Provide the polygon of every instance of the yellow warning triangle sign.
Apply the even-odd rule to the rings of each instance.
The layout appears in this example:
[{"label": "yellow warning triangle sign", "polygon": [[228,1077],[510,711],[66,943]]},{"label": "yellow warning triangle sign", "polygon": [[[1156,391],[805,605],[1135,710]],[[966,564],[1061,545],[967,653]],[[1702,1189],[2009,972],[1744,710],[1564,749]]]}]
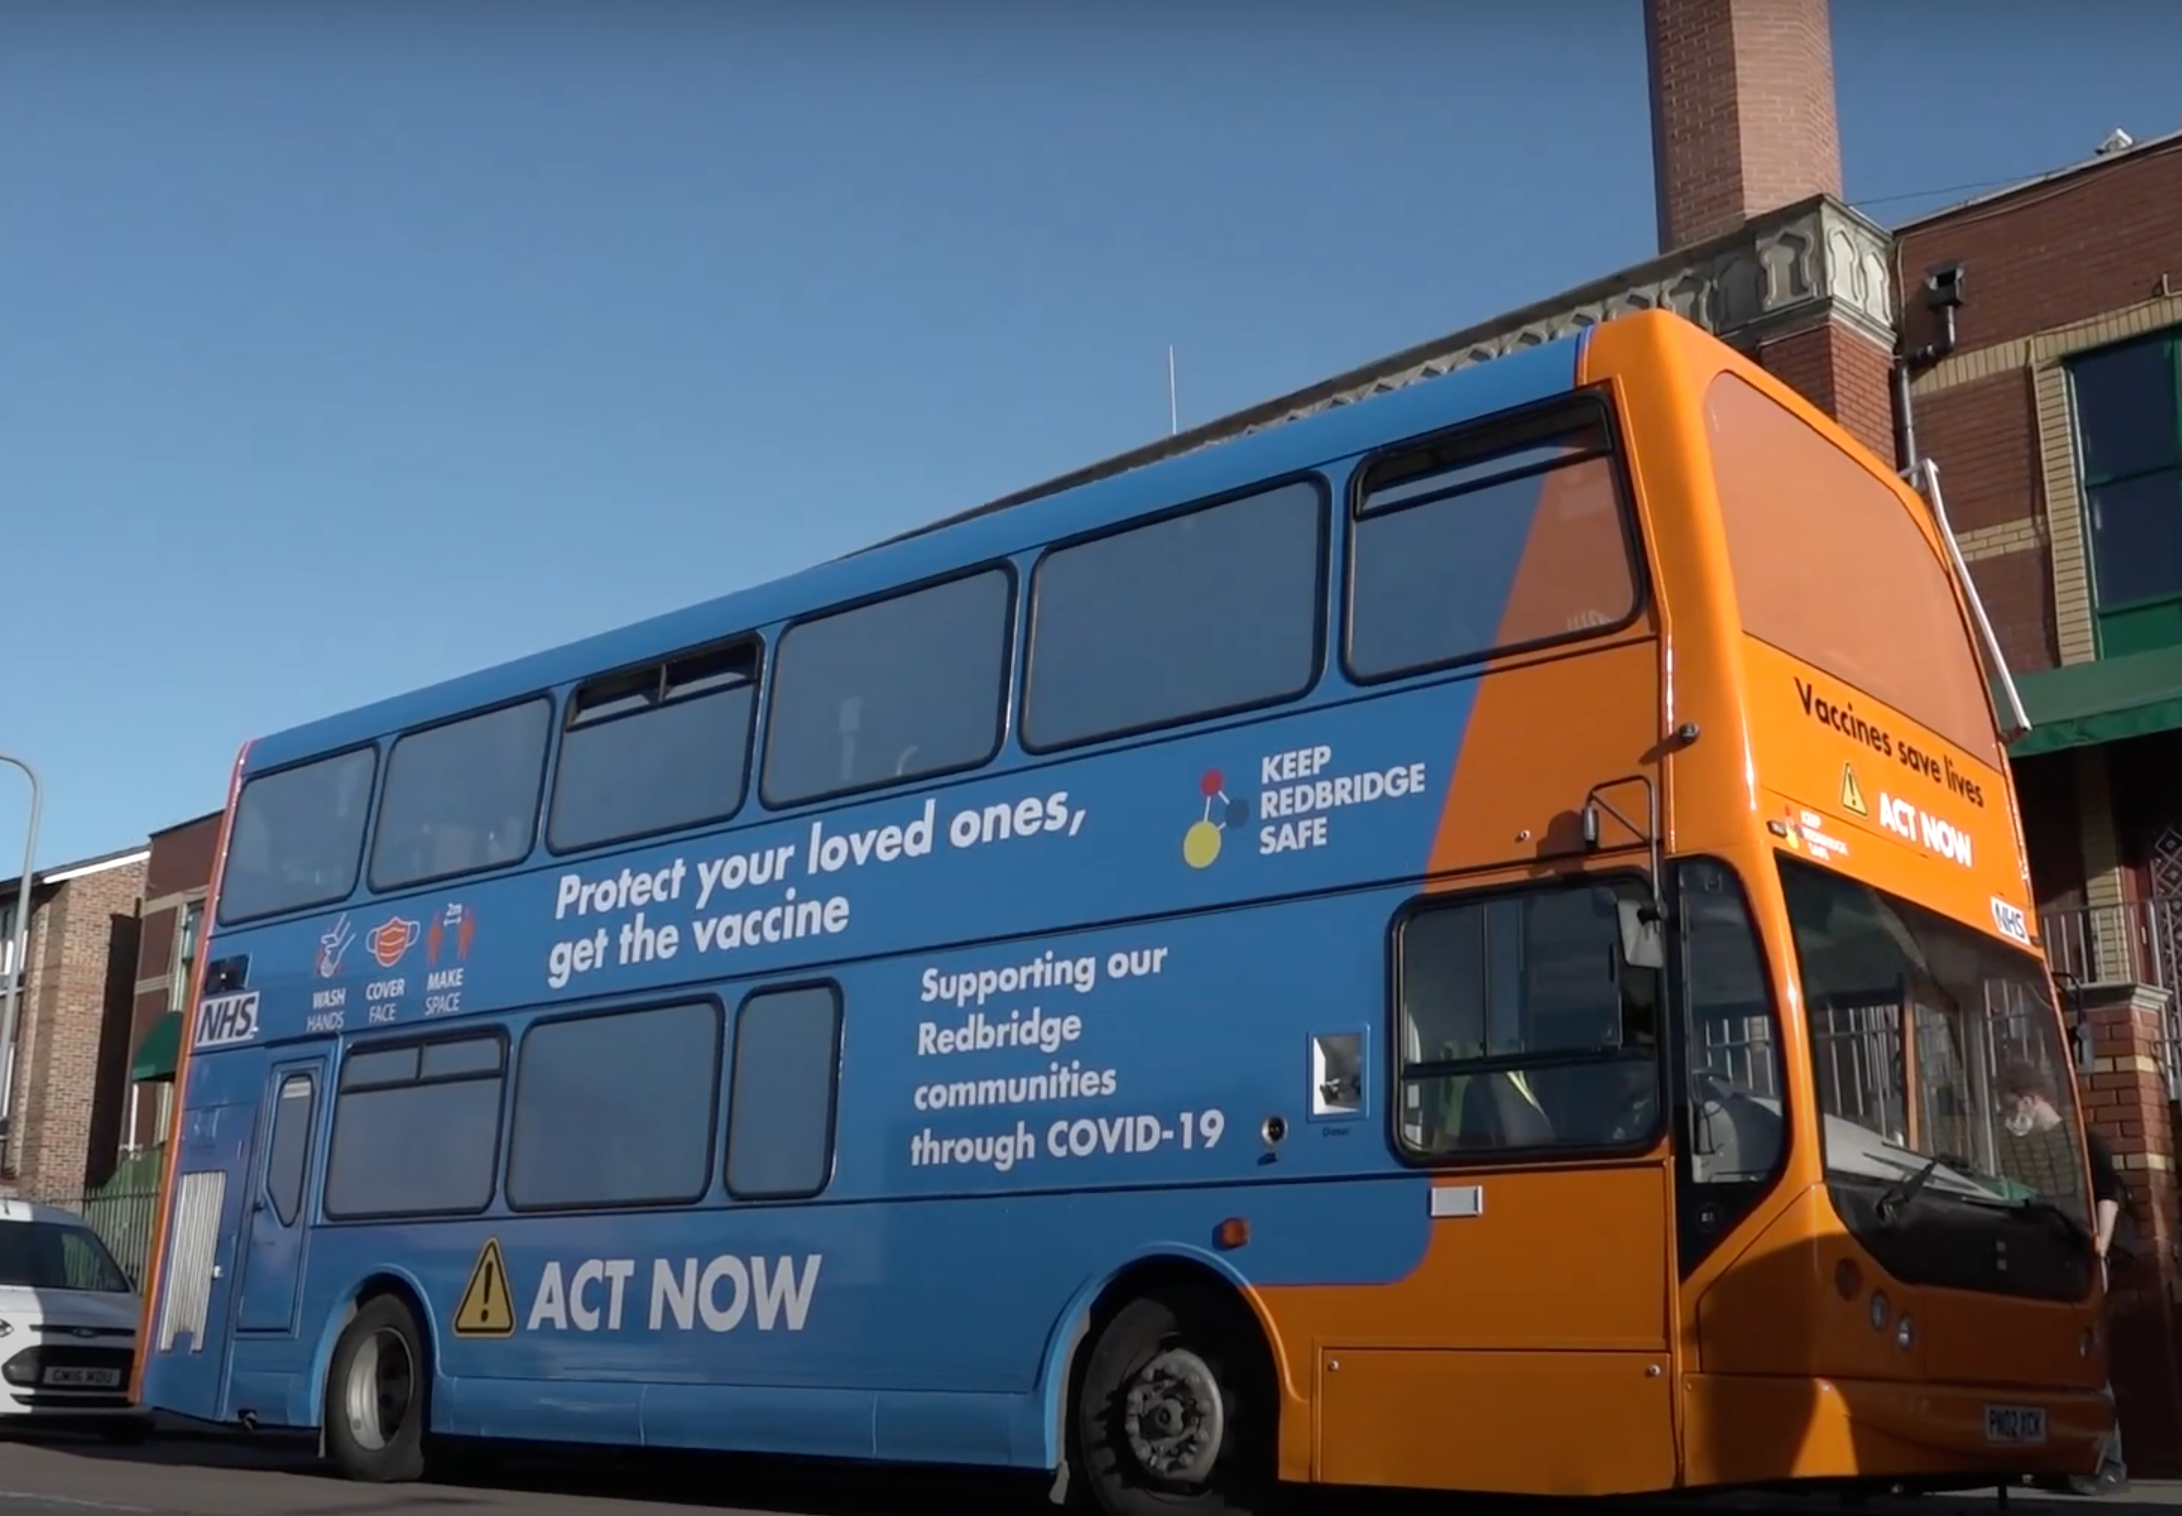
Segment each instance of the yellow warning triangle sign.
[{"label": "yellow warning triangle sign", "polygon": [[1841,804],[1848,811],[1861,817],[1868,817],[1869,813],[1851,764],[1844,763],[1841,784]]},{"label": "yellow warning triangle sign", "polygon": [[515,1319],[507,1271],[497,1238],[488,1238],[476,1261],[454,1315],[452,1331],[460,1337],[507,1337],[515,1332]]}]

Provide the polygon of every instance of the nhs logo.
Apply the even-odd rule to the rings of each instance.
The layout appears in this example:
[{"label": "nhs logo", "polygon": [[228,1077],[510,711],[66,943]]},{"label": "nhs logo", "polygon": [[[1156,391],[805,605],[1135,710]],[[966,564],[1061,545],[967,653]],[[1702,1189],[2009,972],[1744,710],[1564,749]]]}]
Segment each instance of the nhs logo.
[{"label": "nhs logo", "polygon": [[199,1050],[233,1045],[248,1042],[257,1035],[259,995],[255,990],[206,999],[199,1005],[192,1047]]}]

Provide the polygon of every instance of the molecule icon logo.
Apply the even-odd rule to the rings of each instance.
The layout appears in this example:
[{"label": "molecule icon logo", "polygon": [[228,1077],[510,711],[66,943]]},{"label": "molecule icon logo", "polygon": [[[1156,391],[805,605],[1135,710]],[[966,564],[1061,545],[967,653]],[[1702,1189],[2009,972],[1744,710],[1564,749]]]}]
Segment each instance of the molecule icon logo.
[{"label": "molecule icon logo", "polygon": [[1230,797],[1224,790],[1224,777],[1218,769],[1206,771],[1199,783],[1204,808],[1201,817],[1187,829],[1183,839],[1183,857],[1190,867],[1201,870],[1210,866],[1221,853],[1225,829],[1246,825],[1249,819],[1248,801]]}]

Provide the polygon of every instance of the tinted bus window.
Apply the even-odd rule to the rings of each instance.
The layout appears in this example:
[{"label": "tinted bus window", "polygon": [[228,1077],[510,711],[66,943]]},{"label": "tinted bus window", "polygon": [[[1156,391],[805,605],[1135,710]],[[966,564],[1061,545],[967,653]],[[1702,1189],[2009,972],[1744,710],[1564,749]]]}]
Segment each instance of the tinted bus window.
[{"label": "tinted bus window", "polygon": [[719,1013],[713,1003],[702,1002],[540,1023],[525,1034],[519,1058],[507,1190],[510,1207],[533,1209],[680,1203],[700,1199],[710,1182],[721,1038]]},{"label": "tinted bus window", "polygon": [[1398,973],[1402,1140],[1414,1154],[1431,1158],[1513,1149],[1614,1147],[1644,1141],[1657,1132],[1660,1118],[1658,1052],[1661,974],[1620,964],[1619,892],[1607,884],[1580,884],[1429,905],[1404,922],[1399,934]]},{"label": "tinted bus window", "polygon": [[1301,482],[1056,550],[1040,562],[1033,581],[1031,646],[1022,738],[1027,748],[1050,749],[1267,704],[1300,695],[1311,686],[1318,664],[1325,498],[1316,481]]},{"label": "tinted bus window", "polygon": [[527,857],[534,837],[552,705],[542,698],[404,735],[393,746],[372,861],[372,888],[385,890],[495,867]]},{"label": "tinted bus window", "polygon": [[276,1101],[269,1146],[265,1187],[281,1225],[293,1225],[301,1212],[307,1172],[310,1133],[315,1103],[315,1079],[304,1073],[284,1078]]},{"label": "tinted bus window", "polygon": [[[1946,564],[1893,487],[1779,403],[1739,377],[1722,373],[1708,387],[1705,404],[1721,511],[1742,623],[1751,635],[1890,706],[1991,765],[2003,762],[1984,676]],[[1844,586],[1854,586],[1853,602],[1844,603]]]},{"label": "tinted bus window", "polygon": [[742,1007],[736,1026],[726,1183],[731,1194],[744,1199],[789,1198],[814,1195],[825,1187],[831,1171],[840,1021],[839,993],[829,985],[754,994]]},{"label": "tinted bus window", "polygon": [[1000,745],[1010,646],[1011,575],[996,568],[793,625],[782,638],[775,662],[762,790],[767,805],[782,806],[975,766],[991,758]]},{"label": "tinted bus window", "polygon": [[548,845],[556,851],[569,851],[726,819],[741,805],[756,702],[757,648],[747,646],[697,656],[597,682],[576,691],[561,745],[548,826]]},{"label": "tinted bus window", "polygon": [[1783,1156],[1786,1140],[1784,1093],[1770,976],[1740,883],[1727,869],[1706,860],[1694,860],[1678,868],[1682,924],[1682,1005],[1684,1054],[1690,1088],[1684,1105],[1685,1143],[1692,1182],[1704,1185],[1759,1184],[1771,1176]]},{"label": "tinted bus window", "polygon": [[334,1220],[468,1214],[485,1209],[492,1197],[499,1144],[504,1047],[497,1035],[355,1053],[343,1066],[324,1185],[324,1213]]},{"label": "tinted bus window", "polygon": [[1605,424],[1596,421],[1513,442],[1504,433],[1487,443],[1456,442],[1384,460],[1367,469],[1352,538],[1347,659],[1354,676],[1368,680],[1421,672],[1620,624],[1636,610],[1637,587]]},{"label": "tinted bus window", "polygon": [[355,888],[377,759],[375,749],[364,748],[247,780],[239,796],[217,908],[223,925],[320,905],[346,897]]}]

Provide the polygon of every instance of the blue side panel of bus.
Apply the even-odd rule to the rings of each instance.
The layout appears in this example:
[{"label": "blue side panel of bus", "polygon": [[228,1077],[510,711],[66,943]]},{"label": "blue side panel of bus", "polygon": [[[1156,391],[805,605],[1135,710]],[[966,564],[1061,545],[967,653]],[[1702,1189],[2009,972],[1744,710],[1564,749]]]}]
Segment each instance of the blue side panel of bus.
[{"label": "blue side panel of bus", "polygon": [[[334,1340],[359,1286],[397,1278],[424,1301],[437,1369],[436,1426],[498,1435],[1052,1467],[1069,1337],[1102,1284],[1141,1258],[1183,1256],[1250,1285],[1372,1283],[1400,1280],[1424,1256],[1428,1182],[1390,1152],[1384,1109],[1313,1117],[1313,1039],[1351,1033],[1384,1065],[1389,921],[1415,891],[1451,797],[1477,671],[1369,693],[1346,683],[1330,671],[1302,701],[1242,719],[1039,760],[1011,745],[977,774],[772,817],[750,799],[741,820],[707,834],[564,861],[550,858],[441,889],[349,901],[306,917],[214,933],[207,957],[242,966],[256,1017],[243,1044],[191,1056],[188,1106],[231,1114],[224,1146],[185,1144],[180,1166],[230,1170],[222,1256],[264,1191],[257,1137],[279,1072],[328,1049],[500,1024],[511,1037],[506,1112],[526,1026],[571,1011],[711,996],[721,1014],[721,1105],[732,1080],[734,1018],[750,991],[823,979],[844,1001],[833,1172],[821,1196],[789,1205],[727,1199],[717,1139],[707,1197],[696,1206],[564,1217],[510,1212],[502,1192],[480,1216],[396,1225],[328,1224],[313,1179],[302,1238],[256,1251],[301,1271],[292,1330],[229,1331],[233,1302],[216,1289],[201,1350],[153,1353],[145,1400],[188,1413],[316,1425]],[[964,525],[271,740],[251,755],[255,769],[664,653],[1006,550],[1026,575],[1038,541],[1304,467],[1325,466],[1338,503],[1351,454],[1568,388],[1578,348],[1564,342]],[[455,1336],[454,1312],[488,1243],[499,1250],[517,1320],[504,1337]],[[1519,532],[1450,566],[1450,594],[1505,599],[1524,549]],[[1052,1077],[1066,1071],[1065,1098],[1017,1100],[983,1082]],[[994,1029],[1032,1016],[1052,1042],[1003,1047]],[[1214,1237],[1225,1219],[1248,1220],[1248,1245],[1222,1250]],[[313,1174],[324,1172],[332,1103],[315,1126]]]},{"label": "blue side panel of bus", "polygon": [[[832,970],[846,1006],[834,1175],[822,1199],[802,1204],[739,1204],[719,1198],[718,1153],[706,1207],[597,1217],[509,1215],[395,1226],[324,1225],[314,1232],[300,1319],[333,1324],[360,1281],[395,1263],[427,1303],[443,1385],[436,1421],[449,1431],[1050,1467],[1049,1377],[1071,1320],[1122,1267],[1152,1254],[1195,1258],[1242,1283],[1385,1283],[1413,1270],[1427,1245],[1426,1178],[1400,1170],[1385,1148],[1384,1112],[1369,1105],[1338,1121],[1312,1118],[1312,1038],[1351,1032],[1377,1057],[1387,922],[1410,892],[1385,889],[1042,938],[1030,945],[867,960]],[[310,1423],[332,1331],[313,1339],[241,1341],[236,1352],[237,1402],[268,1422]],[[516,1330],[496,1340],[452,1336],[453,1313],[488,1238],[500,1247]],[[978,986],[1047,952],[1096,964],[1090,986],[927,1002],[930,985]],[[983,1083],[1048,1075],[1057,1062],[1098,1095],[980,1104]],[[1052,1028],[1053,1047],[977,1048],[977,1030],[1035,1016]],[[1250,1223],[1247,1246],[1222,1251],[1215,1229],[1230,1216]],[[743,987],[707,983],[682,993],[717,995],[730,1019]],[[732,1073],[732,1040],[723,1038],[723,1086]],[[1288,1130],[1277,1144],[1263,1134],[1276,1115]]]}]

